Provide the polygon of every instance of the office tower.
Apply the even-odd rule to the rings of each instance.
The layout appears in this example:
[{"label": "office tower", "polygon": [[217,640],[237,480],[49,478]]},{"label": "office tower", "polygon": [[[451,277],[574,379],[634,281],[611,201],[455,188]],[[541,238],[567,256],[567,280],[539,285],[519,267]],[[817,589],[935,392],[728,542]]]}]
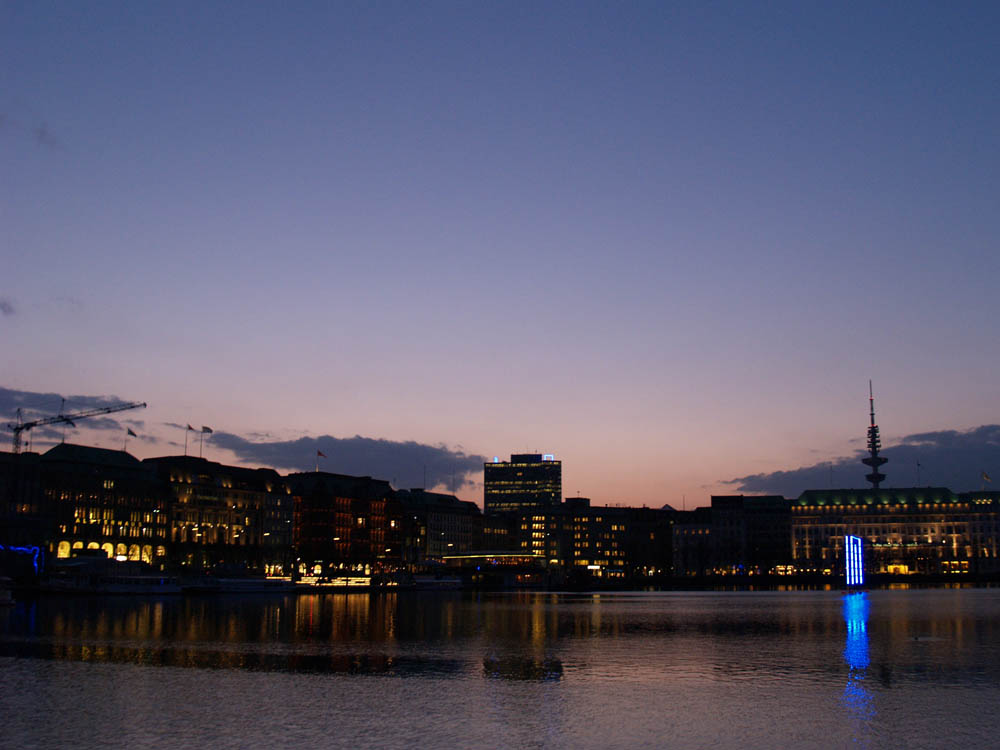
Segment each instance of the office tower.
[{"label": "office tower", "polygon": [[522,511],[557,506],[561,501],[562,492],[561,481],[561,461],[555,460],[552,454],[512,454],[509,462],[502,462],[496,457],[484,466],[484,513],[489,514]]}]

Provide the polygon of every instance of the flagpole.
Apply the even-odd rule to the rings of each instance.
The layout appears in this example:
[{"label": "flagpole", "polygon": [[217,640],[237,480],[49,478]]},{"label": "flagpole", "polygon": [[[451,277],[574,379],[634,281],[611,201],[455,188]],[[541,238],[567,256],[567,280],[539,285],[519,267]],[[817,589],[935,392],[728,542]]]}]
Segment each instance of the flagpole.
[{"label": "flagpole", "polygon": [[212,434],[213,430],[209,427],[202,425],[200,435],[199,458],[203,458],[203,452],[204,434]]},{"label": "flagpole", "polygon": [[185,429],[185,435],[184,454],[185,458],[187,456],[188,434],[190,430],[189,426],[188,428]]}]

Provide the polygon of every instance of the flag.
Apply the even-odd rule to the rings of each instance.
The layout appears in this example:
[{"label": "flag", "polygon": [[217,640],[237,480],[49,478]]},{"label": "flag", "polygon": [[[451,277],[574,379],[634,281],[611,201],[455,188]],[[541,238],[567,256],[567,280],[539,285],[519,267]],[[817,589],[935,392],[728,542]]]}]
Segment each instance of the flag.
[{"label": "flag", "polygon": [[187,424],[187,430],[190,431],[194,431],[194,428],[189,424]]},{"label": "flag", "polygon": [[127,428],[127,435],[130,436],[137,437],[137,435],[131,428]]},{"label": "flag", "polygon": [[317,450],[317,457],[321,457],[326,458],[326,454],[319,450]]},{"label": "flag", "polygon": [[992,482],[992,481],[989,475],[984,471],[982,473],[982,477],[983,481],[988,482]]},{"label": "flag", "polygon": [[204,426],[201,427],[201,432],[209,434],[213,433],[213,431],[210,427]]}]

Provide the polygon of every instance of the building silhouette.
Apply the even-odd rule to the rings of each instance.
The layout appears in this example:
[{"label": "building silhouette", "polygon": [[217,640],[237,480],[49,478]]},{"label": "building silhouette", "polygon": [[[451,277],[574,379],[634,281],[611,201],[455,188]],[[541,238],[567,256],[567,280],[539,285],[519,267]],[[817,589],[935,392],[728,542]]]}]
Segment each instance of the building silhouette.
[{"label": "building silhouette", "polygon": [[403,552],[405,562],[417,565],[427,562],[440,562],[444,556],[465,553],[482,546],[483,532],[483,515],[475,503],[461,500],[454,495],[430,492],[420,488],[406,490],[396,490],[395,496],[400,505],[403,518]]}]

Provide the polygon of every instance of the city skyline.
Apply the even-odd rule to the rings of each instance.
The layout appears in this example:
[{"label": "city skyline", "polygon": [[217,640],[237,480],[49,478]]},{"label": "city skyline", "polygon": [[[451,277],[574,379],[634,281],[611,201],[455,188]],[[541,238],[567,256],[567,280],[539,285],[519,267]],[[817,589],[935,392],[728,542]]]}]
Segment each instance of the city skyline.
[{"label": "city skyline", "polygon": [[[998,8],[994,4],[814,7],[791,3],[673,7],[592,3],[460,7],[444,4],[274,8],[265,4],[55,5],[6,5],[0,12],[0,155],[8,178],[0,186],[4,271],[0,286],[2,422],[8,422],[20,395],[43,413],[86,406],[104,397],[147,401],[148,410],[80,428],[79,440],[111,448],[124,443],[113,431],[139,421],[128,450],[144,458],[183,444],[186,423],[213,428],[206,458],[308,470],[321,450],[325,468],[351,474],[372,463],[400,468],[378,476],[402,486],[446,487],[481,505],[481,462],[497,454],[552,452],[564,463],[564,495],[588,495],[597,503],[697,505],[714,493],[779,491],[782,484],[862,486],[868,379],[874,380],[889,486],[927,482],[959,489],[975,484],[1000,449],[993,287],[1000,267],[996,205],[1000,122],[996,92]],[[272,463],[301,454],[294,467]]]},{"label": "city skyline", "polygon": [[[39,425],[22,435],[23,449],[41,451],[65,441],[113,450],[127,450],[141,459],[180,454],[228,464],[275,469],[285,472],[317,470],[387,480],[397,489],[416,487],[453,492],[483,507],[482,466],[500,461],[500,456],[486,457],[436,446],[359,437],[303,436],[295,440],[270,442],[255,434],[251,439],[201,425],[150,422],[117,414],[73,421],[71,426],[61,423]],[[1000,456],[1000,425],[985,425],[964,432],[946,431],[908,435],[882,451],[894,465],[896,481],[889,481],[889,487],[946,486],[963,492],[993,484],[989,471]],[[632,506],[669,504],[679,509],[703,506],[713,495],[737,492],[753,495],[774,494],[796,497],[807,489],[862,488],[868,482],[863,464],[869,449],[856,446],[853,455],[788,470],[754,474],[718,482],[719,490],[683,498],[681,503],[647,503],[624,497],[622,502],[595,496],[595,503]],[[0,387],[0,416],[6,413],[11,421],[19,405],[24,409],[23,422],[58,414],[54,407],[47,415],[39,405],[59,403],[63,413],[74,417],[75,409],[96,410],[119,403],[114,397],[62,397],[58,395],[16,392]],[[168,439],[179,431],[184,441]],[[203,447],[206,434],[210,435],[207,452]],[[553,453],[544,456],[562,463]],[[4,418],[4,428],[15,423]],[[155,437],[166,431],[168,438]]]}]

